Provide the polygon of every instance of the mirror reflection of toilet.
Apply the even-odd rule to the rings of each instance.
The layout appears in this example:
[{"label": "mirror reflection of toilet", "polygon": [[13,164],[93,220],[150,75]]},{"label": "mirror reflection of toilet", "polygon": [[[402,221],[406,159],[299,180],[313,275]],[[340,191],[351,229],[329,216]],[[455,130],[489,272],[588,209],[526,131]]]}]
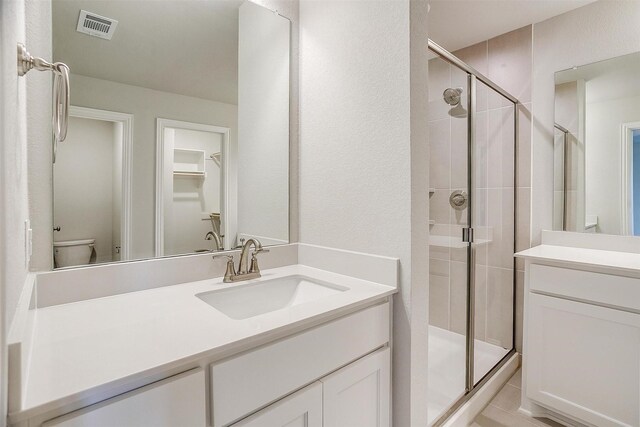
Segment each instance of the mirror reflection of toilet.
[{"label": "mirror reflection of toilet", "polygon": [[93,264],[96,262],[95,239],[87,239],[85,240],[80,240],[58,241],[54,242],[54,260],[56,268],[66,267],[80,265]]}]

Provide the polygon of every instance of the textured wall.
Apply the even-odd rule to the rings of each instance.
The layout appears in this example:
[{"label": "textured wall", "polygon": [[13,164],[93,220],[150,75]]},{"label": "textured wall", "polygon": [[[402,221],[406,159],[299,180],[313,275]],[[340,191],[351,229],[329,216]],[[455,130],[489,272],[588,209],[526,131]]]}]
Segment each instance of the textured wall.
[{"label": "textured wall", "polygon": [[[412,283],[411,279],[412,233],[411,213],[424,210],[419,220],[426,222],[426,201],[412,205],[412,178],[425,195],[427,180],[419,171],[412,177],[412,158],[410,84],[419,89],[419,82],[410,82],[410,5],[408,1],[359,2],[355,1],[326,2],[302,1],[300,7],[300,91],[300,242],[398,257],[401,263],[400,294],[396,296],[394,307],[394,394],[393,399],[394,426],[410,426],[410,390],[412,379],[412,326],[421,324],[411,313]],[[426,79],[426,61],[414,68]],[[420,126],[416,124],[415,133],[426,146],[426,135],[420,135]],[[426,229],[420,252],[426,261]],[[425,53],[426,25],[422,30],[422,45],[418,44]],[[416,95],[426,97],[426,85],[422,85],[423,93]],[[426,354],[422,354],[421,365],[426,365]],[[411,398],[422,397],[423,408],[426,397],[415,394]],[[416,154],[426,154],[416,147]],[[415,227],[416,235],[424,229]],[[416,113],[420,103],[416,98]]]},{"label": "textured wall", "polygon": [[6,305],[5,320],[10,324],[26,277],[27,269],[25,256],[24,221],[29,218],[27,180],[27,143],[26,114],[27,109],[26,86],[27,79],[38,72],[32,72],[25,77],[18,78],[15,66],[15,58],[16,42],[24,40],[24,2],[3,2],[2,48],[3,62],[2,82],[4,91],[3,96],[3,107],[2,168],[4,192],[2,203],[3,224],[5,234],[1,243],[4,249],[3,265],[0,269],[6,288]]},{"label": "textured wall", "polygon": [[553,178],[554,134],[553,130],[554,116],[554,72],[578,65],[587,64],[638,51],[640,44],[640,8],[637,1],[610,1],[602,0],[534,25],[533,50],[534,61],[533,74],[533,92],[532,197],[532,241],[535,245],[540,243],[541,230],[552,230],[553,210]]},{"label": "textured wall", "polygon": [[[30,265],[31,270],[49,270],[52,265],[52,217],[51,213],[53,201],[52,197],[52,146],[51,117],[52,103],[48,95],[52,90],[52,78],[50,73],[38,72],[31,72],[26,80],[27,92],[27,137],[29,206],[33,236],[33,254]],[[25,0],[26,34],[25,42],[32,54],[50,60],[52,56],[51,32],[52,22],[50,1],[34,0]]]},{"label": "textured wall", "polygon": [[7,379],[6,337],[27,272],[24,250],[24,220],[28,218],[26,138],[26,83],[24,78],[18,78],[16,71],[16,43],[24,40],[25,16],[24,3],[20,1],[2,1],[0,5],[0,98],[0,174],[0,405],[0,426],[5,424],[7,403]]}]

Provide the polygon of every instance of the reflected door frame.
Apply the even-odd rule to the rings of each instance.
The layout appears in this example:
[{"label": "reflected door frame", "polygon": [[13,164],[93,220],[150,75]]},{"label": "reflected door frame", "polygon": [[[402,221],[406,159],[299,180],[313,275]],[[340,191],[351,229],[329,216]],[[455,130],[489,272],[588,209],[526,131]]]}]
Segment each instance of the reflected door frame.
[{"label": "reflected door frame", "polygon": [[131,114],[72,105],[69,109],[69,116],[72,117],[97,120],[110,122],[122,125],[122,199],[121,222],[120,261],[130,260],[131,252],[131,200],[132,154],[133,124],[134,116]]},{"label": "reflected door frame", "polygon": [[621,235],[634,235],[633,224],[633,182],[633,131],[640,130],[640,121],[635,122],[623,123],[621,129],[621,223]]},{"label": "reflected door frame", "polygon": [[156,118],[156,192],[155,215],[155,256],[158,257],[164,256],[164,188],[165,138],[165,129],[168,128],[190,130],[216,133],[222,135],[221,154],[221,214],[222,222],[221,226],[224,237],[223,241],[225,249],[230,249],[229,245],[231,240],[229,229],[228,210],[229,180],[227,176],[229,169],[229,139],[230,129],[225,127],[161,118]]}]

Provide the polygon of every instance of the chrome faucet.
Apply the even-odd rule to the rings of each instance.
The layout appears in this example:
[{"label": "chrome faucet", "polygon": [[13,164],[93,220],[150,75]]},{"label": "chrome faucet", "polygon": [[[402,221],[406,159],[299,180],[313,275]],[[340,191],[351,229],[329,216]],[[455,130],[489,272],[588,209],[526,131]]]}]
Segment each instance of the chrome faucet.
[{"label": "chrome faucet", "polygon": [[[234,264],[233,256],[227,254],[227,266],[223,281],[225,283],[247,280],[261,277],[260,269],[258,265],[257,254],[263,252],[270,252],[264,249],[259,241],[253,238],[247,240],[242,247],[238,269],[237,273]],[[248,268],[248,257],[252,245],[255,249],[251,254],[251,262]]]}]

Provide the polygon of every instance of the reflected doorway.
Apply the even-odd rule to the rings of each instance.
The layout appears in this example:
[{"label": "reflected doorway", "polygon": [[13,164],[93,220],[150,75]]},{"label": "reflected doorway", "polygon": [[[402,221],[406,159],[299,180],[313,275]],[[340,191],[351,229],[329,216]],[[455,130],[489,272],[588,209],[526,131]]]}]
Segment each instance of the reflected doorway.
[{"label": "reflected doorway", "polygon": [[229,157],[229,128],[158,118],[157,123],[157,152],[158,158],[156,178],[156,256],[174,255],[231,249],[235,234],[231,229],[229,218],[229,193],[228,189]]},{"label": "reflected doorway", "polygon": [[131,140],[133,123],[133,116],[117,112],[74,106],[70,106],[68,135],[64,143],[58,144],[54,169],[54,217],[53,239],[54,266],[58,268],[89,264],[128,260],[130,255]]}]

